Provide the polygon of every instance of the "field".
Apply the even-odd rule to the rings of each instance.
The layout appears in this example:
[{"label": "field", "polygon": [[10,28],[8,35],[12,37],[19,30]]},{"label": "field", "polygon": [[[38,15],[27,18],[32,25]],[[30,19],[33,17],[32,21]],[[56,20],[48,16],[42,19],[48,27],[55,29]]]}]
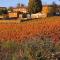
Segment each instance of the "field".
[{"label": "field", "polygon": [[55,42],[60,40],[60,17],[55,17],[51,18],[53,17],[49,17],[47,18],[37,19],[28,21],[20,22],[18,24],[17,19],[14,23],[13,21],[9,23],[8,21],[8,23],[4,22],[3,23],[0,19],[0,40],[12,40],[21,41],[22,40],[23,42],[24,38],[26,40],[33,37],[38,36],[39,37],[44,36],[48,37],[47,36],[53,39],[52,40],[52,41],[56,41]]},{"label": "field", "polygon": [[57,54],[59,54],[59,57],[60,55],[60,17],[58,17],[54,16],[56,17],[52,17],[37,19],[26,21],[20,22],[20,20],[9,20],[11,21],[5,20],[7,21],[3,20],[4,21],[0,20],[0,60],[57,60],[55,59],[60,60],[60,57],[59,58]]}]

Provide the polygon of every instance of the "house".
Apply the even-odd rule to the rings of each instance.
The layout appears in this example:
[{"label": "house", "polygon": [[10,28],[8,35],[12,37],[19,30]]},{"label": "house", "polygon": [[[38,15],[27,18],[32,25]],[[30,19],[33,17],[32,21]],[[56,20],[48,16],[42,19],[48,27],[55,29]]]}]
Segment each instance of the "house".
[{"label": "house", "polygon": [[27,7],[15,7],[14,9],[13,7],[13,12],[15,12],[26,13],[28,12]]},{"label": "house", "polygon": [[18,6],[14,7],[12,7],[12,11],[8,11],[9,18],[22,18],[22,14],[27,13],[28,12],[27,7],[26,8],[23,4],[21,7],[19,3]]},{"label": "house", "polygon": [[9,12],[8,14],[8,18],[18,18],[18,16],[17,12]]},{"label": "house", "polygon": [[48,14],[52,15],[54,13],[53,9],[53,5],[43,5],[42,12],[43,13],[47,14],[48,16]]},{"label": "house", "polygon": [[47,14],[47,16],[50,15],[50,16],[55,14],[54,13],[60,12],[60,6],[57,5],[55,8],[53,5],[43,5],[42,12],[43,13]]}]

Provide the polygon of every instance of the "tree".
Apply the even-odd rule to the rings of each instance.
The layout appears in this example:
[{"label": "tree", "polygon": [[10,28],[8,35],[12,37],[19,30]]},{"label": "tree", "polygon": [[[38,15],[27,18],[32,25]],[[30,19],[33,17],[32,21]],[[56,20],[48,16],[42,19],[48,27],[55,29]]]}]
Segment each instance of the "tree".
[{"label": "tree", "polygon": [[2,9],[0,9],[0,15],[2,15]]},{"label": "tree", "polygon": [[8,12],[7,8],[3,9],[0,9],[0,15],[7,14],[8,14]]},{"label": "tree", "polygon": [[31,13],[36,13],[41,12],[42,8],[42,4],[41,0],[29,0],[28,7],[28,12]]},{"label": "tree", "polygon": [[13,7],[9,7],[8,10],[9,11],[13,12]]},{"label": "tree", "polygon": [[4,14],[8,14],[8,10],[7,9],[3,9],[5,10],[2,10],[3,15]]}]

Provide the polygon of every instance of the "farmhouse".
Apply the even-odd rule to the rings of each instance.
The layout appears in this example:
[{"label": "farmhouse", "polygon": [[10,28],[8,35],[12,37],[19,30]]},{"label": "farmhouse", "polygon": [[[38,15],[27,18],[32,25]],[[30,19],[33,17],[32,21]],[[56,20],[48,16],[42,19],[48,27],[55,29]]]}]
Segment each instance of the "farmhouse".
[{"label": "farmhouse", "polygon": [[55,11],[52,11],[53,6],[51,5],[43,5],[42,12],[43,13],[48,14],[46,15],[51,14]]},{"label": "farmhouse", "polygon": [[[41,18],[49,16],[53,16],[54,13],[57,13],[58,9],[60,12],[60,7],[59,6],[55,8],[55,11],[53,5],[43,5],[42,11],[40,13],[36,14],[31,14],[31,17],[34,18],[39,18],[43,17]],[[25,14],[24,15],[20,13],[24,13],[28,13],[28,11],[27,7],[23,6],[21,6],[13,8],[13,12],[15,12],[15,13],[11,15],[11,16],[15,14],[17,16],[20,18],[25,17],[26,17],[26,14]],[[29,15],[28,17],[30,17]],[[17,15],[16,14],[17,12]],[[23,16],[22,17],[22,15],[23,15]]]},{"label": "farmhouse", "polygon": [[8,15],[9,18],[18,18],[18,16],[17,12],[9,12]]},{"label": "farmhouse", "polygon": [[[53,16],[55,12],[56,14],[60,13],[60,5],[58,6],[54,9],[53,5],[43,5],[42,11],[36,14],[31,14],[31,17],[28,13],[28,8],[27,7],[22,5],[21,7],[19,4],[18,8],[16,5],[16,7],[12,7],[12,10],[14,11],[10,11],[8,10],[8,15],[5,15],[7,19],[8,18],[20,18],[24,17],[31,18],[29,17],[38,18],[50,16]],[[2,9],[8,9],[6,7],[0,7],[0,11]],[[1,16],[0,16],[1,19],[3,17]],[[27,15],[26,16],[26,14],[27,14]]]},{"label": "farmhouse", "polygon": [[9,14],[9,17],[14,17],[14,16],[18,18],[22,18],[22,15],[28,13],[28,11],[27,7],[23,5],[21,6],[20,7],[20,3],[18,6],[14,7],[12,7],[12,10],[14,11],[11,11],[7,14]]},{"label": "farmhouse", "polygon": [[27,11],[27,7],[17,7],[13,8],[14,13],[15,12],[26,13],[27,13],[28,9]]},{"label": "farmhouse", "polygon": [[54,15],[54,13],[58,13],[56,12],[60,13],[60,6],[58,4],[55,8],[53,5],[43,5],[42,12],[43,13],[47,14],[48,15]]}]

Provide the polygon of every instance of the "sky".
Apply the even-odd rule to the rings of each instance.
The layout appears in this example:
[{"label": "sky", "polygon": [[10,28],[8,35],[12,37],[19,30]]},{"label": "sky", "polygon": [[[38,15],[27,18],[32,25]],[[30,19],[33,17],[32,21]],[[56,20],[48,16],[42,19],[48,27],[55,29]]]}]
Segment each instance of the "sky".
[{"label": "sky", "polygon": [[[0,0],[0,7],[11,7],[11,6],[15,7],[17,4],[18,3],[26,5],[28,5],[28,0]],[[57,3],[55,4],[60,4],[60,1],[58,0],[42,0],[42,4],[52,4],[53,1]]]}]

